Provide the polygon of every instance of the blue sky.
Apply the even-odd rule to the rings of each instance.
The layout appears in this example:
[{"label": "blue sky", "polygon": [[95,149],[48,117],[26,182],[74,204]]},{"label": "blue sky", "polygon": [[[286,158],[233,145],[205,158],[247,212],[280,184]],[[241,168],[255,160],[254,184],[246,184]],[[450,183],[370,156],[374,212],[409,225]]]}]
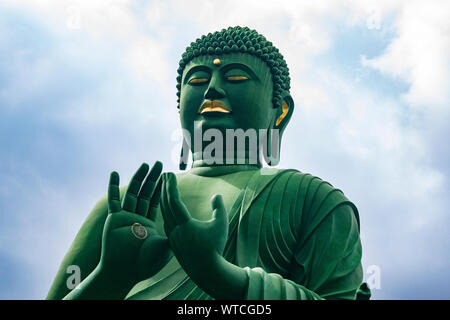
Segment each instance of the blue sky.
[{"label": "blue sky", "polygon": [[341,189],[360,208],[363,263],[367,279],[369,266],[379,266],[381,288],[373,288],[374,299],[450,299],[449,212],[449,114],[450,6],[444,1],[425,2],[413,1],[322,1],[306,4],[295,1],[193,1],[188,4],[182,1],[0,1],[0,8],[0,218],[0,299],[41,299],[45,297],[60,262],[81,224],[98,199],[105,193],[109,172],[116,169],[126,182],[140,163],[162,160],[166,171],[177,171],[176,158],[179,149],[173,135],[179,127],[175,91],[175,80],[178,61],[185,47],[198,36],[233,25],[246,25],[259,31],[272,41],[284,55],[290,68],[295,111],[284,137],[280,167],[293,168],[319,176]]}]

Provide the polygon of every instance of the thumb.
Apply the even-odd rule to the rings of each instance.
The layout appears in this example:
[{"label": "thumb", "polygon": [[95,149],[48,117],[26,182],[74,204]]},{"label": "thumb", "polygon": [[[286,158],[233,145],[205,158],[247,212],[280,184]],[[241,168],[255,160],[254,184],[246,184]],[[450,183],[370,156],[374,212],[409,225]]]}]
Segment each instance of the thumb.
[{"label": "thumb", "polygon": [[222,196],[217,194],[218,195],[213,196],[212,200],[211,200],[213,212],[213,222],[214,226],[219,228],[221,229],[225,228],[227,232],[228,230],[228,217],[223,201]]}]

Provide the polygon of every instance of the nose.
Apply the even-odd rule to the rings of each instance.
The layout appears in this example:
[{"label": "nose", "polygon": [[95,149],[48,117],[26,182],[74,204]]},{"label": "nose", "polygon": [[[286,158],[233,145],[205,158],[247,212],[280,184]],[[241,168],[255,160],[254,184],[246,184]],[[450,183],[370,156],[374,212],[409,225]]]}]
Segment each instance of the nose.
[{"label": "nose", "polygon": [[205,93],[204,98],[208,100],[212,100],[224,98],[225,96],[225,92],[220,86],[220,80],[216,77],[218,76],[213,76],[210,81],[209,85]]}]

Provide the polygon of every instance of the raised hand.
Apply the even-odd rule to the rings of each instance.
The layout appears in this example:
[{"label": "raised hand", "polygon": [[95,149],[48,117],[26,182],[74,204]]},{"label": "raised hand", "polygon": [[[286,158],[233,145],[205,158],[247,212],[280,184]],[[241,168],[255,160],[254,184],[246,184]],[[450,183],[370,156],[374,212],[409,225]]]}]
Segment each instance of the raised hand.
[{"label": "raised hand", "polygon": [[163,182],[161,192],[161,209],[164,220],[164,227],[172,249],[180,264],[183,268],[194,281],[205,279],[205,273],[210,273],[214,271],[211,269],[217,267],[222,257],[228,234],[228,218],[221,195],[215,195],[211,201],[212,207],[212,219],[208,221],[202,221],[192,218],[186,207],[180,198],[178,192],[176,178],[173,173],[163,174]]},{"label": "raised hand", "polygon": [[119,176],[117,172],[111,172],[108,190],[108,204],[109,212],[104,227],[102,241],[102,249],[99,267],[103,277],[121,284],[132,285],[155,274],[166,264],[172,255],[167,238],[158,235],[153,221],[149,219],[151,211],[158,205],[160,194],[160,187],[157,183],[162,170],[161,162],[156,162],[146,178],[149,167],[146,163],[142,164],[133,177],[121,203],[119,189]]}]

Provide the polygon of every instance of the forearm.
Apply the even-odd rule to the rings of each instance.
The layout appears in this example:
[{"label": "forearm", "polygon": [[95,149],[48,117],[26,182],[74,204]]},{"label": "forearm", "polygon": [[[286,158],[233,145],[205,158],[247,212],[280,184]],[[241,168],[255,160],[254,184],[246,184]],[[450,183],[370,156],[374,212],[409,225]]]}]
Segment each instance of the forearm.
[{"label": "forearm", "polygon": [[246,267],[244,269],[247,274],[249,283],[246,292],[245,299],[252,300],[322,300],[323,298],[317,293],[291,280],[283,278],[281,275],[274,273],[269,273],[261,268],[252,268]]},{"label": "forearm", "polygon": [[124,299],[127,294],[131,289],[133,285],[131,282],[122,280],[101,270],[101,267],[97,266],[90,275],[86,278],[75,288],[62,299],[67,300],[111,300]]},{"label": "forearm", "polygon": [[191,278],[202,290],[215,299],[238,300],[265,300],[269,299],[276,300],[318,300],[323,299],[320,295],[292,281],[274,273],[268,273],[260,268],[242,268],[227,261],[223,258],[218,258],[215,262],[205,263],[194,271],[188,272]]}]

